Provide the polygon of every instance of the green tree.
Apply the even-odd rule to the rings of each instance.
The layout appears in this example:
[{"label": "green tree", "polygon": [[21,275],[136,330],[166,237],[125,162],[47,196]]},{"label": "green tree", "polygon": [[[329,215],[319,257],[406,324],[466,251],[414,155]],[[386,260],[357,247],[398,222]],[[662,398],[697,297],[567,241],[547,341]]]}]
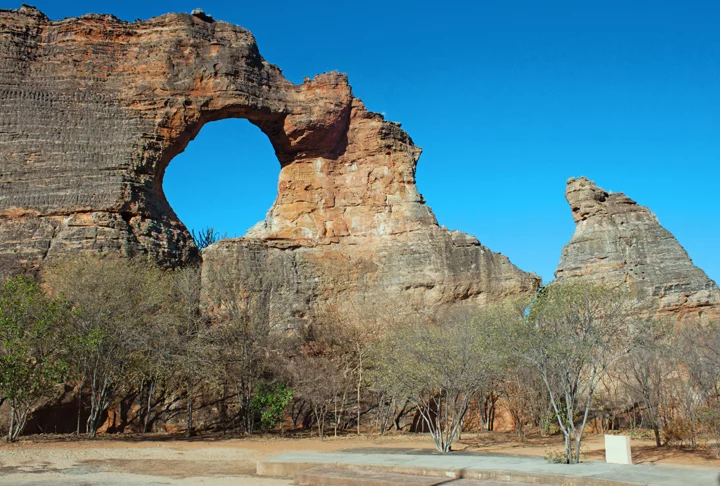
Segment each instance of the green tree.
[{"label": "green tree", "polygon": [[9,400],[11,412],[8,440],[14,442],[23,431],[33,406],[41,399],[49,396],[57,384],[63,380],[66,370],[65,354],[62,339],[69,311],[62,302],[47,297],[37,283],[20,275],[7,280],[0,288],[0,390],[4,399]]},{"label": "green tree", "polygon": [[543,289],[532,304],[525,319],[515,319],[511,323],[508,343],[518,356],[526,360],[536,368],[546,387],[555,417],[564,437],[564,463],[579,463],[581,443],[594,394],[611,366],[622,356],[626,355],[634,345],[635,335],[628,314],[631,301],[626,293],[618,287],[612,287],[588,283],[575,282],[571,283],[553,283]]}]

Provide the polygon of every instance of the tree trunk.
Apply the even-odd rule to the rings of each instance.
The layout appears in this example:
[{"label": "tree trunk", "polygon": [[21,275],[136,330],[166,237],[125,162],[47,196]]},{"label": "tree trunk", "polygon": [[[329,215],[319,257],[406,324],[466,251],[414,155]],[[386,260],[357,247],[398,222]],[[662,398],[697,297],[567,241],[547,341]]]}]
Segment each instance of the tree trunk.
[{"label": "tree trunk", "polygon": [[95,404],[92,404],[90,414],[86,423],[86,426],[88,437],[92,438],[96,438],[97,429],[99,428],[99,424],[98,424],[101,411],[99,410],[99,406]]},{"label": "tree trunk", "polygon": [[395,417],[393,421],[394,429],[395,431],[399,431],[401,429],[400,422],[405,415],[408,402],[406,401],[405,403],[399,412]]},{"label": "tree trunk", "polygon": [[320,440],[324,440],[324,429],[325,411],[325,407],[320,407],[313,405],[313,411],[315,415],[317,423],[318,431]]},{"label": "tree trunk", "polygon": [[150,383],[147,400],[147,408],[145,417],[144,421],[143,432],[147,433],[149,432],[148,428],[149,428],[152,400],[153,395],[156,388],[157,379],[153,379]]},{"label": "tree trunk", "polygon": [[[303,412],[305,408],[305,401],[299,401],[299,406],[297,410],[297,414],[293,413],[293,426],[294,428],[298,428],[299,421],[300,417]],[[296,405],[293,405],[293,411],[295,406]]]},{"label": "tree trunk", "polygon": [[573,454],[572,445],[570,438],[569,433],[564,433],[564,464],[572,464],[572,458]]},{"label": "tree trunk", "polygon": [[82,381],[78,388],[77,403],[78,409],[77,416],[76,431],[76,435],[79,436],[81,432],[80,430],[81,428],[82,401],[82,391],[83,383]]},{"label": "tree trunk", "polygon": [[[91,402],[90,413],[86,423],[87,433],[90,438],[94,438],[98,429],[101,424],[99,422],[105,409],[109,405],[107,397],[110,393],[109,377],[100,378],[96,369],[93,375],[91,386]],[[102,380],[102,385],[99,384]]]},{"label": "tree trunk", "polygon": [[334,437],[337,437],[338,424],[339,420],[338,414],[337,399],[336,395],[333,399],[334,411]]},{"label": "tree trunk", "polygon": [[581,445],[581,435],[578,435],[576,438],[574,463],[580,463]]},{"label": "tree trunk", "polygon": [[10,421],[10,423],[8,431],[8,442],[14,442],[13,431],[14,431],[15,421],[14,422],[15,416],[15,409],[14,400],[11,400]]},{"label": "tree trunk", "polygon": [[11,417],[12,424],[9,433],[11,442],[15,442],[24,430],[30,410],[28,409],[30,408],[23,405],[19,408],[11,402],[11,411],[12,419]]},{"label": "tree trunk", "polygon": [[361,397],[362,375],[363,367],[362,358],[362,354],[360,351],[359,356],[358,378],[357,389],[357,434],[361,436]]},{"label": "tree trunk", "polygon": [[96,391],[91,393],[91,407],[88,419],[86,423],[87,433],[90,438],[94,438],[100,425],[100,421],[104,409],[103,404],[105,401],[105,391],[96,392]]},{"label": "tree trunk", "polygon": [[188,383],[187,390],[187,422],[186,437],[190,438],[194,435],[193,424],[193,399],[192,386]]},{"label": "tree trunk", "polygon": [[220,417],[219,417],[223,433],[225,434],[227,427],[228,422],[227,403],[227,392],[228,394],[227,386],[227,382],[224,380],[222,390],[222,398],[219,404],[219,413]]},{"label": "tree trunk", "polygon": [[488,415],[488,431],[494,431],[494,423],[496,408],[496,403],[497,399],[493,396],[491,399],[490,407]]}]

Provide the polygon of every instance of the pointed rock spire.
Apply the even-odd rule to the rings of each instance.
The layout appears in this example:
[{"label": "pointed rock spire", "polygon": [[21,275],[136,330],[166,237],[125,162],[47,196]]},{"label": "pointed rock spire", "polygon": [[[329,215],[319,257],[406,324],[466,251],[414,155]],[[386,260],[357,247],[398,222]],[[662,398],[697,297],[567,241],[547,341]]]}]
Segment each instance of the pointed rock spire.
[{"label": "pointed rock spire", "polygon": [[682,317],[692,315],[712,320],[720,319],[720,291],[716,283],[707,276],[704,271],[694,265],[688,254],[672,234],[660,225],[655,215],[647,208],[638,204],[623,193],[609,193],[584,177],[568,179],[565,196],[571,208],[576,227],[574,235],[564,248],[555,275],[558,280],[581,279],[598,282],[625,282],[636,292],[645,310],[662,314],[672,314]]}]

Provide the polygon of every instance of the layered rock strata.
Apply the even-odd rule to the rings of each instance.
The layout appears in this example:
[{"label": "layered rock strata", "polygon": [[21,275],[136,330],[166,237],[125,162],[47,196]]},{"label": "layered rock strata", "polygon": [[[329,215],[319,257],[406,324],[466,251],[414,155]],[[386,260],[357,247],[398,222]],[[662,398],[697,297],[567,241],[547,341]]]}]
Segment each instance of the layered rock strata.
[{"label": "layered rock strata", "polygon": [[568,179],[565,196],[571,208],[576,227],[573,237],[563,249],[561,259],[555,274],[557,281],[581,279],[597,282],[625,282],[636,292],[645,311],[662,315],[672,314],[681,317],[698,317],[714,320],[720,318],[720,291],[715,283],[699,268],[693,264],[688,254],[671,233],[661,226],[656,217],[648,208],[641,206],[622,193],[609,193],[584,177]]},{"label": "layered rock strata", "polygon": [[398,294],[408,291],[421,292],[426,302],[486,302],[502,296],[534,292],[540,280],[515,268],[504,256],[489,251],[474,238],[439,227],[429,207],[425,205],[415,183],[415,168],[421,151],[399,125],[367,110],[353,93],[344,74],[322,74],[297,86],[284,78],[280,70],[263,59],[250,31],[203,15],[172,14],[128,24],[106,14],[51,21],[36,9],[25,6],[15,11],[0,11],[0,273],[5,274],[78,251],[120,252],[127,255],[148,254],[163,264],[178,265],[198,257],[192,238],[168,204],[161,185],[168,164],[194,138],[205,123],[226,118],[247,118],[269,137],[281,167],[277,198],[266,218],[241,239],[225,241],[206,251],[206,279],[214,268],[235,269],[238,279],[248,279],[247,288],[266,288],[274,315],[289,322],[308,315],[312,301],[348,292]]}]

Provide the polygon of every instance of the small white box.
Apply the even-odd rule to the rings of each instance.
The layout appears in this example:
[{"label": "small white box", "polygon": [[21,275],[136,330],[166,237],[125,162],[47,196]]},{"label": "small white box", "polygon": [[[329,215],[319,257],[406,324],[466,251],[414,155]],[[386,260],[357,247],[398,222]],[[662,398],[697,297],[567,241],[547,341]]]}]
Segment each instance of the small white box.
[{"label": "small white box", "polygon": [[630,465],[632,464],[631,448],[630,443],[630,437],[624,436],[604,435],[605,442],[606,462],[608,463]]}]

